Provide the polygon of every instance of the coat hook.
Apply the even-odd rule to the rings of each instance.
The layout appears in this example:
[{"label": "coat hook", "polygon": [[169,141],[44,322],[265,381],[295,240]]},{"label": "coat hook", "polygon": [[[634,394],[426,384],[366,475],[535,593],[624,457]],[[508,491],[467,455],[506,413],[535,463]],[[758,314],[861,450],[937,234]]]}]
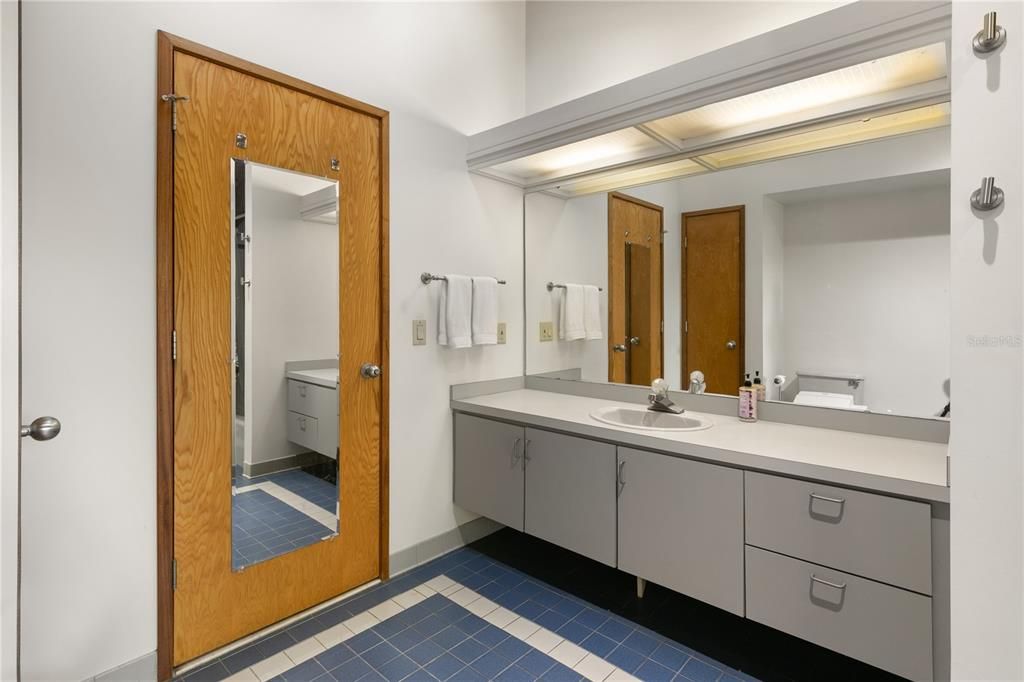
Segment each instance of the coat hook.
[{"label": "coat hook", "polygon": [[981,187],[972,193],[971,198],[971,205],[975,210],[982,211],[991,211],[1001,206],[1004,200],[1004,193],[1002,189],[995,186],[995,177],[983,177],[981,183]]},{"label": "coat hook", "polygon": [[985,14],[983,28],[974,36],[973,43],[973,49],[976,55],[981,55],[990,53],[1002,47],[1006,40],[1006,30],[997,24],[997,13],[993,11]]},{"label": "coat hook", "polygon": [[247,149],[247,135],[240,132],[236,134],[235,141],[235,147],[242,149]]},{"label": "coat hook", "polygon": [[340,171],[340,161],[336,158],[332,158],[330,161],[331,171]]}]

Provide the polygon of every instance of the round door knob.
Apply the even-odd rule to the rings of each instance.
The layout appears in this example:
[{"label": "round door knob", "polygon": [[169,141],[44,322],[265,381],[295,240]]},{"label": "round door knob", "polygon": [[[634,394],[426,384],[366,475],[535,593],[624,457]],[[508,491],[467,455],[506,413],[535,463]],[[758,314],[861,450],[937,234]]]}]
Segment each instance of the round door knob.
[{"label": "round door knob", "polygon": [[58,419],[48,416],[44,416],[33,420],[30,425],[22,425],[20,428],[20,436],[23,437],[29,436],[38,441],[45,441],[53,439],[60,433],[61,425]]},{"label": "round door knob", "polygon": [[636,346],[640,344],[640,338],[636,336],[631,336],[629,340],[630,345]]},{"label": "round door knob", "polygon": [[615,352],[619,353],[623,353],[627,351],[627,348],[625,344],[617,344],[613,346],[612,350]]},{"label": "round door knob", "polygon": [[728,340],[726,344],[726,348],[729,350],[735,350],[737,346],[736,341],[732,340]]},{"label": "round door knob", "polygon": [[381,376],[382,371],[380,367],[371,363],[366,363],[361,366],[360,373],[363,378],[377,378]]}]

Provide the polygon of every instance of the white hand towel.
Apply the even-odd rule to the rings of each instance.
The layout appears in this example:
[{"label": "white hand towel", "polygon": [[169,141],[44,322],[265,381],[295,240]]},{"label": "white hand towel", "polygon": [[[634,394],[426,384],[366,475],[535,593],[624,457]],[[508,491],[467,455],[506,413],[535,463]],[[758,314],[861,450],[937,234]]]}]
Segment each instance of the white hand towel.
[{"label": "white hand towel", "polygon": [[447,281],[443,283],[439,303],[438,343],[443,346],[448,346],[452,348],[467,348],[472,345],[471,328],[472,294],[472,282],[470,278],[461,275],[447,274]]},{"label": "white hand towel", "polygon": [[491,345],[497,343],[498,309],[498,284],[496,279],[492,277],[472,277],[472,341],[474,345]]},{"label": "white hand towel", "polygon": [[560,315],[559,338],[568,341],[586,338],[586,331],[584,321],[584,299],[583,286],[576,284],[567,284],[563,294]]},{"label": "white hand towel", "polygon": [[588,340],[598,340],[603,338],[600,309],[600,292],[597,286],[589,285],[584,285],[584,316],[585,338]]}]

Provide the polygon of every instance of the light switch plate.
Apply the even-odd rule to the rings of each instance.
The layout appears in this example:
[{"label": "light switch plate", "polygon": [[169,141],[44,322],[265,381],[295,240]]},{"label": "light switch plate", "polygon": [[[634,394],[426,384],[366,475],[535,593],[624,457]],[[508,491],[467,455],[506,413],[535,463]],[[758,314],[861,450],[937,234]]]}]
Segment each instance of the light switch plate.
[{"label": "light switch plate", "polygon": [[553,333],[553,323],[549,321],[544,322],[540,322],[540,342],[548,342],[553,341],[554,336]]},{"label": "light switch plate", "polygon": [[499,322],[497,329],[497,344],[506,344],[507,338],[507,331],[505,322]]},{"label": "light switch plate", "polygon": [[426,320],[413,320],[413,345],[426,345]]}]

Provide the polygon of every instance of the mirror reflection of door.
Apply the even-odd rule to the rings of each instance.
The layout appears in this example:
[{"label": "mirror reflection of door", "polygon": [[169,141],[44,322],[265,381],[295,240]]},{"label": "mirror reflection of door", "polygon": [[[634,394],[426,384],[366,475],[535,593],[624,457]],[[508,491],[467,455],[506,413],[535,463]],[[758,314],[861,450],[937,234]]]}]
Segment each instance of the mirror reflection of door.
[{"label": "mirror reflection of door", "polygon": [[682,387],[689,387],[689,373],[698,369],[704,373],[707,393],[736,395],[744,374],[744,206],[733,207],[686,213],[682,214],[682,315],[683,319],[682,348]]},{"label": "mirror reflection of door", "polygon": [[161,184],[160,245],[158,249],[160,333],[177,340],[161,366],[161,430],[159,462],[160,556],[174,578],[160,584],[158,651],[161,678],[170,677],[170,669],[386,574],[385,489],[386,391],[381,375],[361,368],[386,363],[384,306],[387,198],[387,112],[269,72],[192,43],[160,33],[160,90],[189,98],[162,114],[160,173],[168,184]]},{"label": "mirror reflection of door", "polygon": [[663,366],[662,320],[663,316],[663,254],[662,249],[663,207],[619,193],[610,193],[608,203],[609,334],[608,375],[610,382],[649,385],[653,379],[662,376]]}]

